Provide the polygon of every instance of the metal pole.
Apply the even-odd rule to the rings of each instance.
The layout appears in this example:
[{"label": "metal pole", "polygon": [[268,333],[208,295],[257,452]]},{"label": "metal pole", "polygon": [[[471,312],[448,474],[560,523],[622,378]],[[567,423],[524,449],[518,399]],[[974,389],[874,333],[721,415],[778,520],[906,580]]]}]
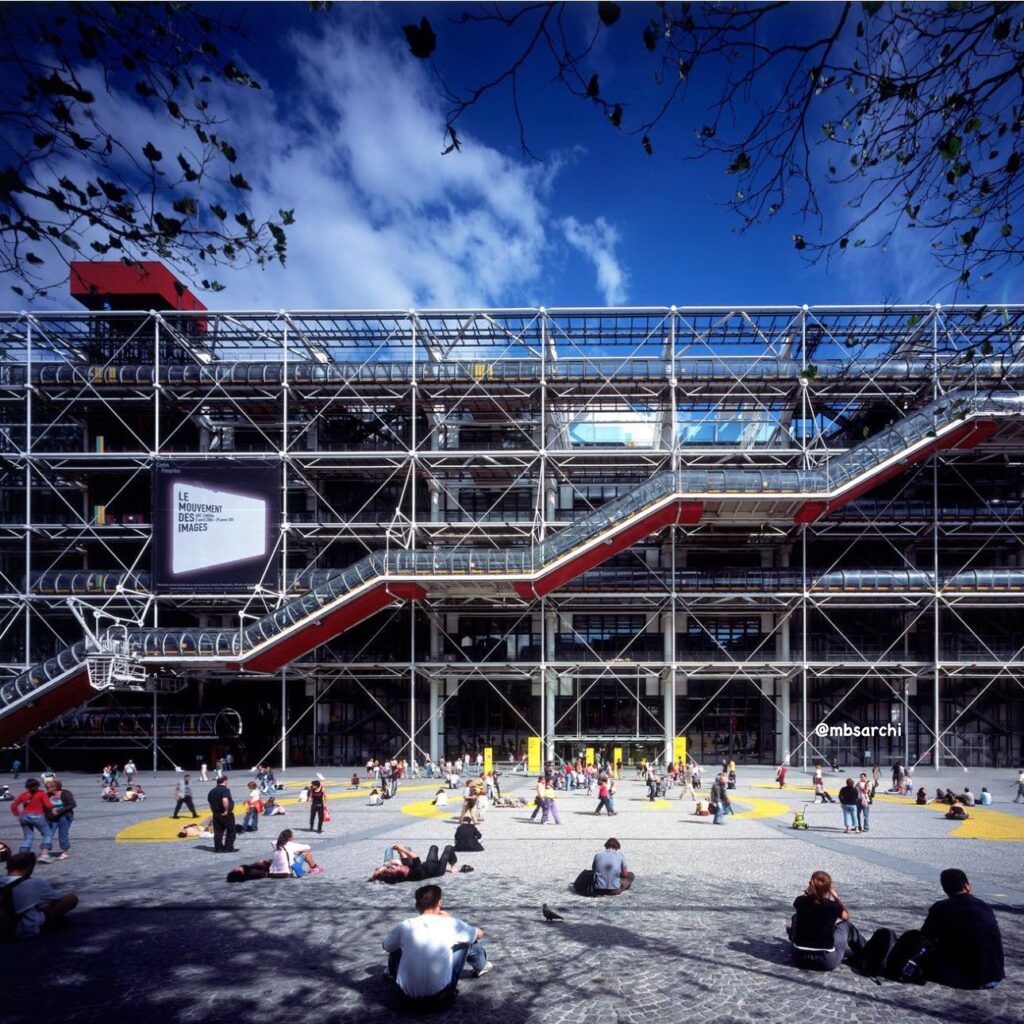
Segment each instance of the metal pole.
[{"label": "metal pole", "polygon": [[[933,686],[934,714],[934,756],[933,763],[937,772],[940,767],[940,731],[941,719],[940,696],[940,654],[939,553],[938,482],[938,468],[939,458],[937,454],[932,454],[933,464],[933,548],[934,600],[933,643],[934,671]],[[938,339],[938,313],[933,318],[933,395],[938,398],[938,368],[937,361]]]},{"label": "metal pole", "polygon": [[282,667],[281,672],[281,758],[280,764],[281,770],[283,773],[287,767],[286,751],[287,733],[287,712],[286,683],[287,667]]},{"label": "metal pole", "polygon": [[[23,656],[25,669],[30,668],[32,663],[31,654],[32,615],[31,596],[32,542],[32,492],[33,470],[32,454],[33,444],[33,401],[32,378],[33,342],[32,321],[28,318],[26,332],[27,360],[25,389],[26,400],[25,479],[25,539],[24,618],[24,647]],[[26,738],[25,749],[26,771],[28,767],[28,742]]]},{"label": "metal pole", "polygon": [[154,688],[153,695],[152,722],[152,736],[153,740],[152,757],[153,771],[154,777],[157,773],[158,765],[158,692]]}]

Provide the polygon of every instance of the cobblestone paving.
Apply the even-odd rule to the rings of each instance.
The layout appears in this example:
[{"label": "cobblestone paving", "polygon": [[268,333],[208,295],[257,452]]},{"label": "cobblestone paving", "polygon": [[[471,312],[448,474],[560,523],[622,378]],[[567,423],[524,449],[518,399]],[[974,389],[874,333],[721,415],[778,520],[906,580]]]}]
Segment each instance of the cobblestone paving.
[{"label": "cobblestone paving", "polygon": [[[561,798],[562,826],[530,824],[524,811],[491,810],[482,828],[486,852],[463,856],[476,870],[443,881],[447,909],[484,928],[494,971],[482,980],[466,979],[446,1022],[572,1024],[579,1022],[802,1022],[1020,1022],[1024,987],[1020,967],[1024,944],[1023,845],[951,838],[952,825],[934,810],[875,803],[869,835],[843,837],[837,807],[810,807],[811,834],[785,829],[788,819],[730,819],[723,829],[686,815],[684,803],[645,811],[642,786],[628,781],[620,787],[620,816],[611,820],[590,814],[596,801],[574,793]],[[227,886],[223,876],[231,865],[264,857],[279,827],[292,827],[307,841],[299,807],[240,838],[238,856],[213,856],[210,840],[152,843],[112,842],[112,837],[132,823],[170,813],[173,776],[142,777],[150,797],[142,806],[101,804],[94,777],[65,777],[81,808],[72,830],[72,859],[36,870],[77,890],[83,900],[70,925],[52,935],[0,947],[0,1019],[20,1024],[55,1015],[67,1022],[289,1021],[386,1022],[398,1020],[392,984],[384,977],[380,937],[396,921],[412,913],[413,886],[379,887],[364,881],[392,838],[418,850],[450,839],[455,823],[404,815],[400,807],[424,799],[425,791],[400,793],[397,807],[367,808],[363,799],[331,800],[333,822],[309,840],[326,873],[297,880]],[[862,932],[884,924],[899,929],[919,925],[927,906],[941,896],[936,875],[945,866],[963,866],[980,894],[994,903],[1003,930],[1009,977],[996,991],[959,993],[933,985],[919,988],[863,979],[844,967],[826,976],[792,968],[782,936],[793,899],[816,868],[828,869]],[[575,897],[568,884],[610,834],[616,835],[638,880],[633,890],[616,899],[590,900]],[[796,808],[807,796],[751,788],[771,778],[767,770],[742,769],[737,799],[771,797]],[[1020,815],[1024,809],[1009,802],[1011,772],[970,774],[972,790],[988,784],[1001,811]],[[0,838],[16,847],[20,841],[14,821],[0,809]],[[538,911],[543,900],[564,912],[565,923],[544,924]],[[527,793],[528,780],[507,775],[505,788]],[[930,791],[948,780],[921,777]],[[236,772],[232,789],[239,796],[245,777]],[[351,774],[334,768],[325,774],[339,781]],[[289,794],[302,775],[288,772]]]}]

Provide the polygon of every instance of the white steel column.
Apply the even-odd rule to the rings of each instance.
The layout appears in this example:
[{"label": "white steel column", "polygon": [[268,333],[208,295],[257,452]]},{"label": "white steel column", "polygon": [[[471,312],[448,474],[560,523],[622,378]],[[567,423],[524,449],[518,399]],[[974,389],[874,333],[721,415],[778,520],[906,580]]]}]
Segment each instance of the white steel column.
[{"label": "white steel column", "polygon": [[549,673],[548,663],[555,660],[555,647],[557,631],[557,619],[556,614],[547,610],[546,599],[541,599],[542,649],[543,653],[541,669],[542,721],[542,740],[545,750],[545,761],[553,761],[554,755],[557,687],[551,677],[555,673]]},{"label": "white steel column", "polygon": [[287,702],[286,687],[287,667],[281,669],[281,734],[280,767],[282,772],[286,771],[287,765],[286,747],[288,726],[287,725]]},{"label": "white steel column", "polygon": [[429,681],[429,755],[436,764],[441,756],[439,719],[440,711],[440,680],[438,676],[431,674]]}]

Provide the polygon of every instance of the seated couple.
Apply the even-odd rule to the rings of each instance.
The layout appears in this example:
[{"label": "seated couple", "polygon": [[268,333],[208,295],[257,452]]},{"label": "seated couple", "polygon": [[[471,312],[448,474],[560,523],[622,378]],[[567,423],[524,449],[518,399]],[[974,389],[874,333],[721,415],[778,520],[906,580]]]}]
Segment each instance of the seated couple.
[{"label": "seated couple", "polygon": [[392,847],[386,848],[383,866],[375,868],[368,881],[378,881],[387,884],[396,884],[407,881],[416,882],[443,876],[447,872],[454,870],[458,860],[453,845],[448,845],[439,857],[437,845],[430,847],[425,861],[410,849],[394,843]]},{"label": "seated couple", "polygon": [[573,889],[581,896],[608,896],[617,895],[629,889],[635,879],[635,874],[628,870],[624,856],[621,852],[621,845],[616,838],[609,838],[604,845],[604,850],[595,856],[590,870],[582,871],[573,884]]},{"label": "seated couple", "polygon": [[931,981],[960,989],[995,988],[1005,976],[1001,934],[994,914],[985,902],[974,896],[965,872],[954,868],[942,871],[939,881],[947,898],[933,904],[921,929],[908,931],[898,938],[889,928],[879,928],[866,943],[833,886],[831,878],[825,871],[814,872],[806,892],[794,901],[795,912],[789,931],[794,961],[803,968],[831,971],[848,959],[865,974],[921,983]]}]

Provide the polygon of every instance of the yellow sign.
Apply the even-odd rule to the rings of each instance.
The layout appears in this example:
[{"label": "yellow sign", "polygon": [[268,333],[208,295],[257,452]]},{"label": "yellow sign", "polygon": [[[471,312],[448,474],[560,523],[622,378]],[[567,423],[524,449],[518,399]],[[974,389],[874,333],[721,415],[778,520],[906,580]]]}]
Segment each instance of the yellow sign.
[{"label": "yellow sign", "polygon": [[541,742],[540,737],[534,736],[528,737],[528,762],[527,767],[529,773],[538,774],[541,770]]},{"label": "yellow sign", "polygon": [[593,747],[587,747],[585,751],[585,764],[588,766],[592,766],[594,763],[594,754],[595,752]]},{"label": "yellow sign", "polygon": [[493,769],[493,748],[489,747],[485,747],[483,750],[483,772],[489,774]]},{"label": "yellow sign", "polygon": [[682,736],[674,736],[673,751],[674,760],[677,766],[685,766],[687,755],[687,742],[686,737]]},{"label": "yellow sign", "polygon": [[622,747],[615,747],[613,750],[613,768],[616,778],[620,778],[620,773],[619,766],[623,759],[622,756]]}]

